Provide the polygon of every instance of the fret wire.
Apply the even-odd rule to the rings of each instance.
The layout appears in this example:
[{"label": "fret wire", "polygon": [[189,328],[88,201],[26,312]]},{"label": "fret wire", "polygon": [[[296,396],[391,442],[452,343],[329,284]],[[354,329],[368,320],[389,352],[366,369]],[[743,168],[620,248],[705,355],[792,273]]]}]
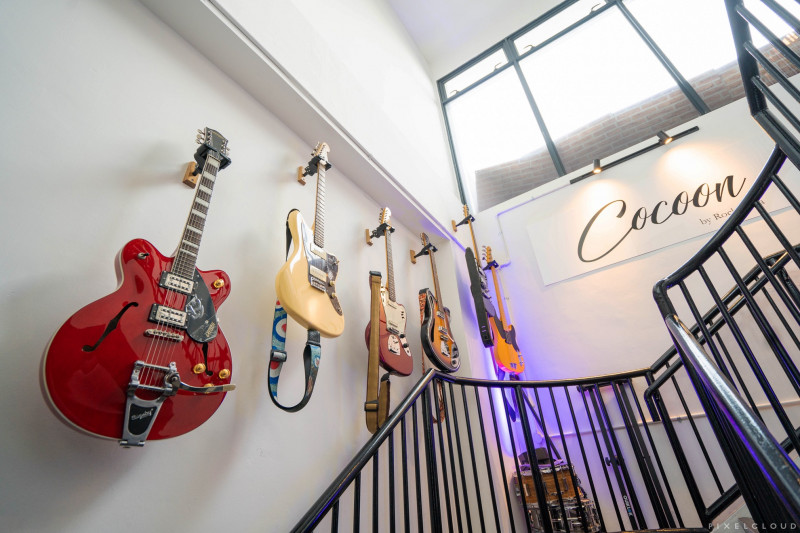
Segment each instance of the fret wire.
[{"label": "fret wire", "polygon": [[[196,259],[204,228],[218,168],[220,163],[211,155],[207,155],[203,170],[200,174],[192,206],[184,228],[184,232],[173,263],[172,272],[186,278],[193,278],[196,265]],[[194,252],[182,247],[188,245],[195,248]]]},{"label": "fret wire", "polygon": [[317,168],[317,187],[316,200],[315,217],[314,240],[315,244],[320,248],[324,248],[324,212],[325,200],[324,196],[325,190],[325,170],[324,163],[320,162]]}]

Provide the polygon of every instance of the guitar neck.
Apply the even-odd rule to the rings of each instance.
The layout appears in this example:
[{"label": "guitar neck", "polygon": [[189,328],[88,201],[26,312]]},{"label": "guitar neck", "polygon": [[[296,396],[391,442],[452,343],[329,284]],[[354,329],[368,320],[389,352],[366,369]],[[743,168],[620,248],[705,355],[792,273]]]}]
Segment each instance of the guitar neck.
[{"label": "guitar neck", "polygon": [[495,266],[491,266],[491,270],[495,291],[496,296],[497,296],[500,318],[503,329],[506,329],[506,321],[504,309],[504,301],[503,297],[498,280],[498,277]]},{"label": "guitar neck", "polygon": [[317,190],[314,227],[314,244],[320,248],[324,249],[324,229],[325,207],[325,189],[326,185],[325,178],[325,163],[319,162],[317,169]]},{"label": "guitar neck", "polygon": [[483,270],[482,269],[480,253],[478,248],[472,223],[472,221],[468,219],[468,224],[472,239],[473,247],[475,258],[479,271]]},{"label": "guitar neck", "polygon": [[434,253],[432,249],[427,252],[430,258],[433,279],[434,285],[434,290],[436,299],[440,308],[444,307],[440,294],[440,290],[437,271],[434,257]]},{"label": "guitar neck", "polygon": [[174,274],[191,279],[194,275],[197,257],[213,190],[218,170],[220,166],[220,160],[209,154],[206,158],[203,170],[198,180],[194,199],[171,270]]},{"label": "guitar neck", "polygon": [[396,298],[393,268],[393,258],[391,240],[391,231],[388,227],[385,232],[386,246],[387,279],[387,287],[390,301],[396,302]]}]

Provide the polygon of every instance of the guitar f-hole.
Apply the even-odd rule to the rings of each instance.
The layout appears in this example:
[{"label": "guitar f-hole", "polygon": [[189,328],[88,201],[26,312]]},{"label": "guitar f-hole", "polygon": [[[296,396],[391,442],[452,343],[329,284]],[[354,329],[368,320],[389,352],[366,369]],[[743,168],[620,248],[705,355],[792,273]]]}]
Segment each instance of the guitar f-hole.
[{"label": "guitar f-hole", "polygon": [[116,328],[123,314],[132,306],[138,306],[138,302],[131,302],[126,305],[123,308],[107,325],[104,331],[94,345],[85,345],[82,347],[82,351],[87,352],[91,352],[98,348],[107,335]]},{"label": "guitar f-hole", "polygon": [[209,376],[213,376],[214,372],[213,371],[209,369],[208,358],[208,342],[204,342],[203,344],[202,342],[202,347],[204,362],[206,370],[205,373]]}]

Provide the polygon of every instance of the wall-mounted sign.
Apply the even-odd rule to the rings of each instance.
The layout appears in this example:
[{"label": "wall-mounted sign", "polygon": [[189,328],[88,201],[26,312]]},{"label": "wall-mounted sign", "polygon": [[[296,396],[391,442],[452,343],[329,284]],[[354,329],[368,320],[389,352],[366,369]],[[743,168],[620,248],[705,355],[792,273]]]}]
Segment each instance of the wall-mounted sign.
[{"label": "wall-mounted sign", "polygon": [[[717,230],[732,212],[752,185],[769,154],[750,154],[745,150],[726,157],[717,150],[710,150],[707,142],[691,142],[687,139],[683,144],[653,157],[633,161],[596,177],[536,200],[536,216],[527,228],[545,284],[550,284]],[[761,202],[771,212],[788,206],[781,194],[768,190]],[[780,174],[784,179],[797,180],[797,171],[788,163]]]}]

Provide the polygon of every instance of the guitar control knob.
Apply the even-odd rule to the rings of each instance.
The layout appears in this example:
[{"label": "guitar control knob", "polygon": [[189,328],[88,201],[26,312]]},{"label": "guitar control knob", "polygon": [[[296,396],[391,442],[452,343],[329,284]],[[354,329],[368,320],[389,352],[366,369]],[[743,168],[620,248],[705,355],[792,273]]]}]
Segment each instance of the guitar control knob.
[{"label": "guitar control knob", "polygon": [[333,299],[337,297],[335,296],[337,296],[335,292],[333,292],[330,294],[330,298]]},{"label": "guitar control knob", "polygon": [[206,367],[204,364],[200,363],[195,365],[192,370],[194,374],[201,374],[205,372],[206,371]]},{"label": "guitar control knob", "polygon": [[330,281],[329,279],[329,284],[331,287],[335,287],[335,280],[331,279]]},{"label": "guitar control knob", "polygon": [[212,283],[213,288],[218,289],[222,288],[225,284],[225,282],[223,279],[219,278]]},{"label": "guitar control knob", "polygon": [[231,373],[232,372],[228,369],[223,369],[218,374],[220,379],[226,379],[230,377]]}]

